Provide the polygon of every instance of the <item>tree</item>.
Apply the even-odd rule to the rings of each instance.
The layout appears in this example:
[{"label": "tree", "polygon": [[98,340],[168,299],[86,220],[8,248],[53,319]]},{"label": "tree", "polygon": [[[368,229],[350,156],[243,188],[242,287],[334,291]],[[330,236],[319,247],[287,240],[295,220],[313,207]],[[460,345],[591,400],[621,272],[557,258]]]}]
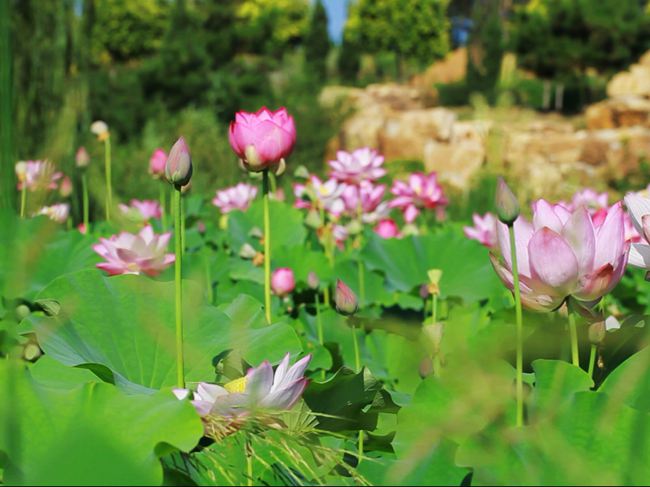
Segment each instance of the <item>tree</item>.
[{"label": "tree", "polygon": [[401,60],[414,60],[423,66],[443,57],[449,51],[449,23],[446,16],[447,0],[360,0],[350,8],[350,14],[346,24],[344,36],[348,35],[350,40],[354,39],[359,47],[366,53],[393,52]]},{"label": "tree", "polygon": [[468,47],[467,73],[466,80],[470,91],[477,91],[486,94],[489,99],[493,98],[500,74],[501,63],[504,51],[504,43],[499,0],[485,0],[474,3],[473,20],[473,28]]},{"label": "tree", "polygon": [[319,78],[323,79],[326,75],[326,59],[330,49],[331,43],[327,29],[328,23],[327,14],[321,0],[317,0],[314,5],[310,21],[309,28],[305,37],[304,46],[305,44],[305,58],[308,65]]}]

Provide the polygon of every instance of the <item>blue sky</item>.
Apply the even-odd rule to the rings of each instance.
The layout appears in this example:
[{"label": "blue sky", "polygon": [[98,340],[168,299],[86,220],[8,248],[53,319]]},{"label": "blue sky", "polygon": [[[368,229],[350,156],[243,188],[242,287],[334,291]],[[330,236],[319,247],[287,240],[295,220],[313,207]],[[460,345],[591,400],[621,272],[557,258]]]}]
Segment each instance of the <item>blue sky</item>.
[{"label": "blue sky", "polygon": [[330,36],[334,42],[339,43],[341,39],[344,25],[347,15],[347,6],[350,0],[322,0],[327,12],[329,24],[328,28]]}]

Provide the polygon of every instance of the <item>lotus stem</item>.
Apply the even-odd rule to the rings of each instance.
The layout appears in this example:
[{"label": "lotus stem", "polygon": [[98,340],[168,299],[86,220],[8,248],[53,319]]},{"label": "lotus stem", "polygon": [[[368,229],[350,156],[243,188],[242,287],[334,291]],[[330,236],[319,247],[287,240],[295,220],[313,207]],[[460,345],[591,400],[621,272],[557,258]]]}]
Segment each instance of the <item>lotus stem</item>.
[{"label": "lotus stem", "polygon": [[519,427],[523,426],[523,323],[522,308],[517,257],[515,242],[515,236],[514,225],[510,223],[509,229],[513,282],[513,289],[515,301],[516,317],[516,426]]},{"label": "lotus stem", "polygon": [[330,305],[330,292],[329,285],[326,285],[323,290],[324,297],[323,295],[324,305],[327,307],[331,306]]},{"label": "lotus stem", "polygon": [[89,200],[87,180],[87,176],[84,170],[81,175],[82,189],[82,194],[83,216],[83,222],[86,232],[89,232]]},{"label": "lotus stem", "polygon": [[579,353],[578,342],[577,331],[574,314],[569,310],[568,318],[569,324],[569,328],[571,344],[571,350],[572,364],[578,367],[580,366],[579,361]]},{"label": "lotus stem", "polygon": [[247,439],[245,445],[245,450],[247,470],[247,486],[250,487],[254,486],[253,477],[253,470],[252,449],[250,444],[250,440]]},{"label": "lotus stem", "polygon": [[[442,367],[441,363],[440,354],[439,350],[435,349],[432,360],[433,369],[433,373],[434,377],[440,377],[441,367]],[[431,314],[432,324],[434,326],[438,323],[438,297],[437,293],[432,293],[432,310]]]},{"label": "lotus stem", "polygon": [[184,373],[183,329],[182,302],[182,244],[181,225],[182,217],[181,190],[179,186],[174,190],[175,208],[175,284],[175,308],[176,330],[177,373],[177,384],[179,388],[185,388]]},{"label": "lotus stem", "polygon": [[265,307],[265,313],[267,324],[271,324],[271,239],[269,197],[269,176],[268,169],[266,169],[262,172],[263,176],[262,184],[263,188],[264,236],[264,285]]},{"label": "lotus stem", "polygon": [[106,190],[105,208],[106,222],[110,221],[110,217],[112,205],[112,193],[111,170],[111,153],[110,134],[105,139],[104,143],[105,145],[105,168]]},{"label": "lotus stem", "polygon": [[[320,302],[319,293],[316,289],[315,298],[316,317],[317,333],[320,346],[324,346],[324,336],[321,316],[320,311]],[[321,377],[323,381],[326,379],[326,371],[322,369],[321,373]]]},{"label": "lotus stem", "polygon": [[180,209],[181,219],[181,251],[183,256],[185,254],[186,246],[186,222],[184,210],[184,204],[182,192],[181,193]]},{"label": "lotus stem", "polygon": [[21,199],[20,212],[20,216],[21,218],[25,218],[26,203],[27,195],[27,190],[25,182],[24,181],[22,186],[21,193]]},{"label": "lotus stem", "polygon": [[591,344],[589,361],[588,370],[588,374],[593,380],[593,375],[594,371],[597,352],[597,347],[595,344]]},{"label": "lotus stem", "polygon": [[165,192],[166,184],[160,184],[159,189],[159,202],[161,210],[161,222],[163,232],[167,229],[167,223],[166,200],[166,190]]}]

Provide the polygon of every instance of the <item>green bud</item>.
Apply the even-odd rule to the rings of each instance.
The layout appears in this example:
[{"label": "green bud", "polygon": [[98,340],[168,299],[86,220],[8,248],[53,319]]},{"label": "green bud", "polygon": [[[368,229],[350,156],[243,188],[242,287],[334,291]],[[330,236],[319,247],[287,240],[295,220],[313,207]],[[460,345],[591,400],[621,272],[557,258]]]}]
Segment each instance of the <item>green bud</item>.
[{"label": "green bud", "polygon": [[193,170],[191,158],[188,147],[183,137],[180,137],[172,147],[165,165],[165,173],[166,179],[178,189],[180,189],[189,183],[192,175]]},{"label": "green bud", "polygon": [[497,214],[500,221],[508,225],[511,226],[520,214],[520,208],[518,200],[505,181],[501,176],[497,181],[496,202],[495,200]]},{"label": "green bud", "polygon": [[588,333],[589,339],[592,344],[597,344],[601,343],[604,339],[606,335],[606,327],[604,321],[600,321],[592,324],[589,326]]}]

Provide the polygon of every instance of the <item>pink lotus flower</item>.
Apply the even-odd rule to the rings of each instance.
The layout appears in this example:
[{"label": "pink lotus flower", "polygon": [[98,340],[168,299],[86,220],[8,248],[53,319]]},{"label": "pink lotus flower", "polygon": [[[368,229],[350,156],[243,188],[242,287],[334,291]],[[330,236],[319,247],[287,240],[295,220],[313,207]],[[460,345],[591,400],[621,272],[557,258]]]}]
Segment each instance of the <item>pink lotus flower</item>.
[{"label": "pink lotus flower", "polygon": [[271,288],[275,294],[281,297],[285,296],[292,292],[295,288],[295,278],[292,269],[288,268],[279,268],[274,270],[271,277]]},{"label": "pink lotus flower", "polygon": [[53,205],[43,207],[34,215],[45,215],[53,221],[60,223],[64,223],[68,219],[70,207],[68,203],[61,203]]},{"label": "pink lotus flower", "polygon": [[164,177],[165,173],[165,167],[168,156],[163,149],[157,148],[153,152],[150,158],[149,163],[149,173],[156,178]]},{"label": "pink lotus flower", "polygon": [[87,167],[90,161],[89,155],[84,146],[80,146],[77,151],[75,155],[75,162],[76,166],[80,168]]},{"label": "pink lotus flower", "polygon": [[250,113],[241,111],[236,113],[235,121],[231,122],[229,132],[229,141],[233,150],[241,160],[245,169],[256,172],[275,166],[282,165],[284,160],[292,151],[296,141],[296,131],[293,118],[283,106],[275,112],[269,111],[265,106],[255,113]]},{"label": "pink lotus flower", "polygon": [[123,232],[118,235],[113,235],[109,239],[101,238],[100,243],[93,246],[93,250],[107,261],[97,264],[97,268],[107,271],[109,275],[130,274],[146,274],[150,276],[155,276],[171,265],[175,260],[174,254],[165,252],[172,233],[166,233],[159,235],[155,235],[151,226],[146,226],[137,234]]},{"label": "pink lotus flower", "polygon": [[73,186],[71,181],[69,177],[64,175],[59,188],[59,193],[61,197],[66,198],[72,194],[73,190]]},{"label": "pink lotus flower", "polygon": [[609,194],[606,192],[599,193],[590,188],[585,188],[575,193],[570,204],[572,208],[577,208],[584,205],[589,211],[590,209],[597,210],[603,208],[608,208]]},{"label": "pink lotus flower", "polygon": [[358,184],[362,181],[373,181],[383,176],[387,173],[383,167],[384,157],[373,149],[367,148],[360,148],[352,152],[338,151],[336,160],[329,161],[331,172],[331,176],[341,181],[351,184]]},{"label": "pink lotus flower", "polygon": [[[193,394],[192,403],[201,417],[207,419],[211,416],[230,418],[246,416],[258,410],[270,412],[277,412],[291,409],[300,398],[308,382],[304,375],[312,355],[307,355],[289,368],[290,355],[287,353],[274,372],[270,363],[265,361],[257,367],[249,369],[245,377],[227,384],[223,387],[215,384],[199,383],[197,390]],[[174,389],[174,394],[180,399],[184,399],[189,396],[190,391],[186,389]]]},{"label": "pink lotus flower", "polygon": [[497,219],[492,213],[487,213],[482,216],[475,214],[473,216],[474,227],[468,226],[464,227],[464,233],[469,238],[477,241],[488,248],[494,248],[497,242]]},{"label": "pink lotus flower", "polygon": [[[622,205],[618,203],[608,209],[605,219],[595,224],[584,206],[571,211],[561,204],[552,205],[543,199],[533,203],[533,224],[520,217],[514,223],[522,302],[528,308],[539,311],[556,310],[569,296],[590,306],[597,301],[617,284],[623,275],[627,261],[629,243],[625,241]],[[509,289],[513,288],[509,233],[506,225],[497,223],[498,245],[490,255],[497,274]]]},{"label": "pink lotus flower", "polygon": [[51,162],[38,160],[39,161],[21,161],[16,164],[15,170],[18,181],[17,188],[22,191],[24,185],[28,191],[35,191],[47,189],[52,190],[57,189],[58,182],[63,176],[63,174],[55,171],[55,167]]},{"label": "pink lotus flower", "polygon": [[394,181],[391,191],[396,197],[388,204],[392,208],[397,208],[402,209],[406,223],[412,223],[418,215],[421,209],[435,209],[439,211],[443,210],[448,202],[441,187],[438,182],[436,173],[433,172],[427,175],[420,173],[414,173],[410,175],[407,181]]},{"label": "pink lotus flower", "polygon": [[356,217],[360,214],[363,222],[368,223],[373,223],[386,216],[390,210],[387,202],[382,202],[383,197],[386,189],[385,185],[374,185],[369,181],[363,181],[356,185],[347,185],[342,192],[341,198],[345,205],[346,212],[352,217]]},{"label": "pink lotus flower", "polygon": [[257,187],[244,183],[240,183],[235,186],[216,191],[216,197],[211,202],[220,209],[223,214],[228,213],[234,210],[246,211],[257,195]]},{"label": "pink lotus flower", "polygon": [[396,238],[400,236],[399,228],[396,223],[393,219],[388,218],[380,220],[374,228],[375,233],[385,239]]},{"label": "pink lotus flower", "polygon": [[151,219],[156,219],[161,218],[162,214],[161,208],[158,202],[154,200],[142,200],[132,199],[129,205],[119,204],[119,208],[122,213],[136,221],[141,221],[145,222]]},{"label": "pink lotus flower", "polygon": [[349,232],[345,225],[338,224],[334,224],[332,227],[332,235],[337,246],[341,249],[343,249],[344,243],[349,237]]},{"label": "pink lotus flower", "polygon": [[341,196],[346,187],[337,180],[333,178],[323,181],[315,175],[311,175],[308,180],[307,184],[294,184],[294,194],[296,197],[295,205],[297,208],[323,210],[337,217],[341,215],[345,210],[345,205]]},{"label": "pink lotus flower", "polygon": [[638,193],[630,193],[625,196],[625,203],[631,217],[631,221],[637,233],[642,236],[641,240],[631,244],[629,259],[630,264],[634,266],[650,270],[650,198],[645,197]]}]

